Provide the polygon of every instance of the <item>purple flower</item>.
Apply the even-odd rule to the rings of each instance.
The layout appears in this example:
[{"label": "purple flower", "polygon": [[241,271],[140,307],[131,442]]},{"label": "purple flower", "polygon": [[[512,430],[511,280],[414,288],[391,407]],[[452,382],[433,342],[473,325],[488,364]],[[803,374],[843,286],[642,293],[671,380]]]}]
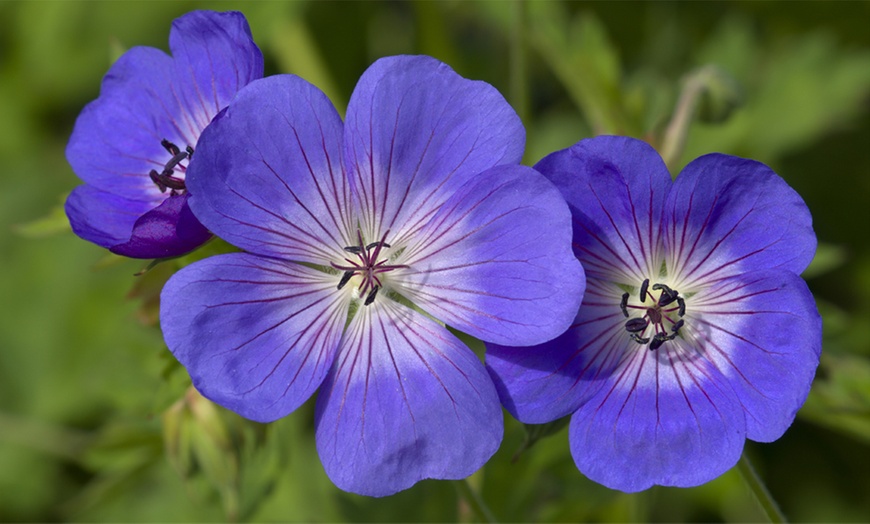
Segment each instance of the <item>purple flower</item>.
[{"label": "purple flower", "polygon": [[484,340],[511,345],[534,345],[555,337],[570,325],[584,289],[584,271],[570,250],[571,214],[557,189],[539,173],[520,165],[525,135],[517,115],[491,85],[462,78],[445,65],[429,57],[393,57],[377,61],[362,76],[352,96],[344,123],[323,93],[297,76],[284,75],[251,82],[205,132],[189,175],[192,210],[214,233],[248,252],[211,257],[183,269],[168,282],[162,293],[161,323],[168,347],[188,370],[195,386],[208,398],[253,420],[268,422],[288,415],[320,388],[316,406],[316,445],[327,474],[341,489],[374,496],[390,495],[426,478],[456,479],[471,475],[495,452],[502,438],[503,422],[497,392],[478,357],[443,324]]},{"label": "purple flower", "polygon": [[617,137],[592,138],[546,157],[535,167],[558,186],[568,202],[574,218],[574,250],[587,272],[587,292],[573,325],[565,334],[536,348],[512,348],[488,344],[487,365],[507,409],[523,423],[544,423],[573,413],[569,428],[570,447],[579,470],[591,479],[614,489],[631,492],[658,485],[692,487],[721,475],[738,461],[746,438],[767,443],[780,437],[791,423],[809,391],[821,350],[821,320],[805,282],[798,275],[812,259],[816,245],[809,211],[800,197],[778,176],[762,163],[720,154],[705,155],[689,163],[673,183],[661,158],[650,146],[636,139]]},{"label": "purple flower", "polygon": [[210,238],[211,234],[196,219],[188,206],[185,173],[202,131],[222,108],[226,106],[240,88],[263,75],[263,60],[243,15],[236,12],[193,11],[173,21],[169,40],[172,57],[155,48],[134,47],[121,56],[104,77],[99,98],[86,106],[77,120],[66,151],[68,160],[74,171],[86,184],[73,190],[66,203],[66,211],[74,232],[79,236],[121,255],[136,258],[159,258],[177,256],[193,250]]}]

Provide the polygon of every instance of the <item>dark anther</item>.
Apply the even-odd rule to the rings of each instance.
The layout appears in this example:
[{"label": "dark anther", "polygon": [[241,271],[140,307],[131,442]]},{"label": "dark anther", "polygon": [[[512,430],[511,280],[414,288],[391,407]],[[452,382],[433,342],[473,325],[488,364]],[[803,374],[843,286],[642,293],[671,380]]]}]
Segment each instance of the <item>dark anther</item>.
[{"label": "dark anther", "polygon": [[632,333],[630,336],[631,339],[637,343],[641,345],[644,345],[650,342],[650,339],[645,337],[641,337],[635,333]]},{"label": "dark anther", "polygon": [[649,323],[646,319],[642,318],[634,318],[625,322],[625,330],[631,333],[636,333],[644,331],[647,327]]},{"label": "dark anther", "polygon": [[670,335],[663,333],[657,333],[653,338],[648,349],[655,350],[662,346],[666,341],[670,341],[675,339],[677,335],[674,333]]},{"label": "dark anther", "polygon": [[678,297],[674,295],[668,295],[664,293],[660,297],[659,301],[659,305],[662,306],[666,306],[674,302]]},{"label": "dark anther", "polygon": [[662,292],[658,302],[659,306],[665,306],[677,300],[679,294],[678,291],[673,290],[667,286],[663,284],[654,284],[652,287],[653,290],[661,290]]},{"label": "dark anther", "polygon": [[375,247],[379,246],[383,248],[389,248],[392,246],[391,245],[385,242],[377,241],[379,242],[373,242],[369,244],[365,247],[366,250],[370,250]]},{"label": "dark anther", "polygon": [[152,181],[157,185],[161,192],[165,192],[167,188],[174,190],[181,190],[185,189],[184,181],[171,176],[171,170],[169,175],[165,172],[158,174],[155,170],[151,170],[149,174]]},{"label": "dark anther", "polygon": [[175,154],[165,166],[164,169],[163,174],[168,175],[172,174],[173,170],[181,161],[186,159],[190,155],[186,151]]},{"label": "dark anther", "polygon": [[180,154],[180,150],[178,146],[164,138],[161,141],[161,146],[165,149],[173,156]]},{"label": "dark anther", "polygon": [[341,289],[347,284],[354,274],[354,271],[345,271],[337,287],[337,289]]},{"label": "dark anther", "polygon": [[640,300],[642,303],[645,302],[649,284],[649,279],[645,279],[642,284],[640,290]]},{"label": "dark anther", "polygon": [[162,193],[166,191],[167,187],[161,180],[159,173],[155,170],[152,169],[149,174],[150,178],[154,184],[156,184]]},{"label": "dark anther", "polygon": [[362,252],[362,248],[359,246],[347,246],[343,249],[347,252],[354,254],[359,254]]},{"label": "dark anther", "polygon": [[194,149],[189,145],[187,145],[185,149],[188,155],[188,158],[192,158],[192,157],[194,153]]},{"label": "dark anther", "polygon": [[649,350],[656,350],[667,340],[667,336],[661,333],[657,333],[653,338],[649,346]]},{"label": "dark anther", "polygon": [[627,309],[627,305],[630,294],[626,292],[626,293],[623,294],[621,299],[620,308],[625,317],[628,318],[629,316]]},{"label": "dark anther", "polygon": [[679,307],[678,314],[681,317],[685,315],[686,307],[684,299],[681,297],[677,297],[677,302]]},{"label": "dark anther", "polygon": [[684,324],[684,320],[680,319],[682,320],[677,321],[671,329],[671,330],[675,335],[682,328]]},{"label": "dark anther", "polygon": [[371,304],[374,301],[379,289],[380,289],[378,285],[372,288],[372,289],[369,293],[364,302],[364,305],[367,306]]}]

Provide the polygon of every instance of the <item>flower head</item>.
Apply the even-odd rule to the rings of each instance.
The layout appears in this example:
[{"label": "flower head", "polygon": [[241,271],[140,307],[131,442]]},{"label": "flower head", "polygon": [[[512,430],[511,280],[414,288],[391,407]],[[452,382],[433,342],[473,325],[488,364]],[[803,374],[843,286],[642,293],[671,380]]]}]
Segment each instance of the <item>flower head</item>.
[{"label": "flower head", "polygon": [[68,160],[74,171],[86,184],[73,190],[66,203],[66,211],[74,232],[81,237],[121,255],[137,258],[159,258],[181,255],[199,246],[211,236],[189,209],[185,173],[203,130],[220,110],[225,107],[240,88],[263,74],[263,60],[243,15],[236,12],[193,11],[173,21],[169,40],[172,57],[155,48],[135,47],[123,54],[104,77],[99,98],[86,106],[77,120],[66,151]]},{"label": "flower head", "polygon": [[574,250],[587,272],[587,292],[572,327],[560,337],[533,349],[488,345],[487,365],[507,409],[522,422],[544,423],[573,413],[569,428],[570,449],[582,474],[615,490],[636,491],[655,485],[694,486],[715,478],[737,463],[746,438],[766,442],[779,438],[791,423],[809,391],[821,350],[821,322],[810,291],[798,274],[808,265],[817,246],[810,215],[802,199],[779,177],[762,163],[720,154],[705,155],[691,162],[673,182],[662,160],[650,146],[636,139],[598,136],[543,158],[535,167],[558,186],[569,203],[574,220]]},{"label": "flower head", "polygon": [[195,386],[208,398],[256,421],[271,421],[289,414],[320,388],[316,406],[316,444],[327,474],[341,489],[374,496],[390,495],[425,478],[459,479],[476,471],[498,448],[504,427],[496,390],[479,359],[444,324],[484,340],[513,345],[535,345],[558,335],[570,325],[584,289],[584,271],[570,250],[571,214],[557,189],[538,172],[518,165],[524,145],[523,125],[504,99],[489,84],[466,80],[432,57],[381,58],[364,73],[351,98],[344,123],[323,93],[297,76],[282,75],[251,82],[205,132],[188,177],[193,212],[217,235],[248,252],[211,257],[183,269],[169,281],[162,292],[161,323],[167,345],[188,370]]}]

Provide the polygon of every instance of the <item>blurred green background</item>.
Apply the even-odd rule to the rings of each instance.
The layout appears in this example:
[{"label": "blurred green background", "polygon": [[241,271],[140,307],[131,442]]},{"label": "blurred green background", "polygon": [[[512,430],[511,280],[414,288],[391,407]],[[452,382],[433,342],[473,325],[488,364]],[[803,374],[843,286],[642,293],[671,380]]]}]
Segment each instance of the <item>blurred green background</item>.
[{"label": "blurred green background", "polygon": [[[824,318],[824,355],[810,398],[785,436],[773,444],[747,443],[747,452],[787,516],[794,521],[868,521],[870,513],[870,125],[870,2],[590,3],[528,2],[34,2],[0,2],[0,331],[0,521],[204,521],[225,520],[384,521],[473,521],[477,516],[452,482],[426,481],[394,497],[373,499],[342,493],[327,480],[314,450],[312,404],[269,427],[247,423],[186,391],[190,379],[174,363],[153,323],[154,295],[171,267],[134,277],[145,262],[115,259],[69,232],[58,206],[78,181],[64,159],[64,147],[79,110],[98,95],[101,78],[114,58],[134,44],[166,48],[171,20],[192,9],[242,10],[265,56],[267,74],[291,71],[323,88],[342,113],[357,78],[372,61],[387,54],[424,53],[448,62],[460,75],[493,83],[517,109],[527,128],[527,163],[596,133],[619,133],[644,138],[659,147],[685,80],[711,64],[716,77],[702,97],[682,156],[672,162],[677,169],[699,154],[716,151],[753,158],[769,164],[803,195],[813,214],[821,249],[805,275]],[[501,521],[759,521],[765,517],[734,469],[707,485],[690,489],[655,488],[633,496],[611,491],[582,478],[568,454],[566,430],[544,439],[512,461],[524,438],[523,426],[508,419],[502,450],[469,483]]]}]

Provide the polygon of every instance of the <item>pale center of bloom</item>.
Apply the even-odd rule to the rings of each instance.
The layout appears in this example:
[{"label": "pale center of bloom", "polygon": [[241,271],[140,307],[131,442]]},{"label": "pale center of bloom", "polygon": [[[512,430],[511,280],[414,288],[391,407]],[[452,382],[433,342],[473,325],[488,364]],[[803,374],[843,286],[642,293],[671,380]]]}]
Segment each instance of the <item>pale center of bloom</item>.
[{"label": "pale center of bloom", "polygon": [[404,265],[390,264],[390,260],[386,253],[392,246],[385,241],[389,231],[384,234],[381,240],[365,244],[361,233],[358,229],[357,235],[358,239],[357,245],[347,246],[343,250],[351,255],[344,258],[342,264],[330,263],[333,268],[343,271],[342,277],[336,288],[340,290],[354,280],[360,298],[365,297],[364,305],[368,306],[374,301],[380,289],[384,288],[383,275],[388,272],[409,266]]},{"label": "pale center of bloom", "polygon": [[683,317],[686,313],[686,304],[684,298],[674,289],[663,283],[655,283],[650,286],[650,279],[645,279],[641,285],[636,300],[632,300],[631,294],[627,292],[622,295],[619,308],[627,319],[624,326],[628,335],[632,340],[641,345],[649,344],[649,350],[656,350],[668,341],[674,340],[679,334],[684,325]]},{"label": "pale center of bloom", "polygon": [[166,139],[162,139],[161,144],[171,156],[161,172],[152,169],[149,174],[152,181],[159,188],[161,193],[165,193],[167,189],[170,190],[170,195],[176,195],[183,194],[186,189],[184,178],[184,173],[186,172],[187,164],[195,151],[189,144],[183,151],[175,144]]}]

